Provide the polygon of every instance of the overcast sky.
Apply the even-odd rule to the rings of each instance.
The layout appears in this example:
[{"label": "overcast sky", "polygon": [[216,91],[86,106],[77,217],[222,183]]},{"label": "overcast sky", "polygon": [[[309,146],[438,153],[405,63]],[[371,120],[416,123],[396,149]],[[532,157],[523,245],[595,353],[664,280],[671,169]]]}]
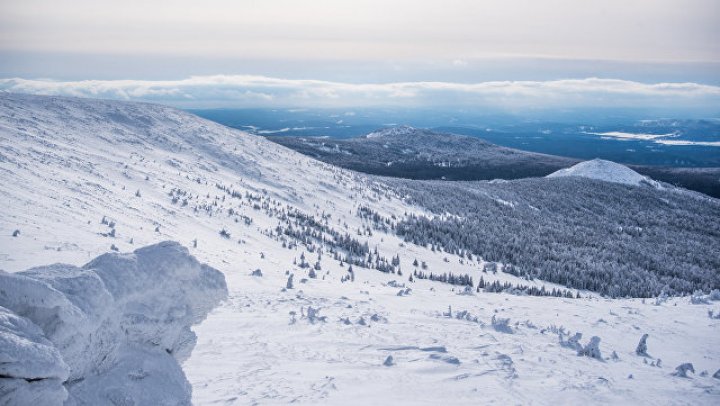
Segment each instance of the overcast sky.
[{"label": "overcast sky", "polygon": [[[145,80],[144,86],[170,88],[164,100],[172,104],[171,93],[201,104],[210,93],[205,87],[219,85],[208,77],[243,75],[263,76],[277,80],[295,79],[294,88],[305,78],[342,84],[393,84],[412,82],[432,82],[477,84],[513,81],[557,83],[562,80],[597,78],[656,85],[688,82],[712,86],[703,90],[703,98],[720,83],[720,0],[519,0],[485,1],[473,0],[413,1],[271,0],[189,0],[117,1],[95,0],[0,0],[0,75],[3,89],[15,90],[19,82],[6,79],[36,79],[33,86],[23,82],[26,88],[82,91],[81,80]],[[257,83],[245,93],[239,80],[232,81],[237,94],[264,94],[266,104],[299,104],[298,93],[261,89]],[[476,93],[453,89],[454,97]],[[118,82],[105,86],[127,90]],[[98,86],[98,82],[84,84],[86,90]],[[336,91],[334,95],[341,99],[349,93]],[[195,78],[191,87],[186,82],[191,76]],[[175,81],[173,85],[156,81]]]}]

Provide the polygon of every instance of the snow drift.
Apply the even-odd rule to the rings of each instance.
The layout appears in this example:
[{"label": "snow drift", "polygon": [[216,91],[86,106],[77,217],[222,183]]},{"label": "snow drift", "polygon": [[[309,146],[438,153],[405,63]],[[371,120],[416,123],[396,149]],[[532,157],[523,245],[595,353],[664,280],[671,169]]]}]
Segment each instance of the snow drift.
[{"label": "snow drift", "polygon": [[631,185],[636,185],[647,184],[657,188],[660,186],[658,182],[640,174],[625,166],[614,162],[600,159],[594,159],[589,161],[585,161],[568,168],[562,169],[548,175],[547,178],[570,176],[581,177],[609,182]]},{"label": "snow drift", "polygon": [[59,264],[36,268],[13,274],[0,272],[0,404],[61,404],[66,400],[71,404],[148,404],[165,405],[190,403],[191,387],[178,364],[188,358],[196,342],[196,337],[189,327],[200,322],[228,293],[223,273],[197,261],[184,247],[174,242],[163,242],[139,249],[130,254],[111,253],[102,255],[80,268],[71,265]]}]

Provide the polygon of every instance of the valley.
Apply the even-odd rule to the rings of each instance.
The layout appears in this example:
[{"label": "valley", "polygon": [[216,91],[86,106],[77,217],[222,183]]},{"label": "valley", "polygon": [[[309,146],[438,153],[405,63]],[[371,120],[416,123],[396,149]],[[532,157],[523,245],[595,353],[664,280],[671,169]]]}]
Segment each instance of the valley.
[{"label": "valley", "polygon": [[[476,403],[667,403],[712,404],[720,397],[718,329],[720,325],[718,263],[720,203],[714,198],[644,177],[621,165],[596,163],[581,167],[571,176],[500,181],[447,182],[410,180],[372,176],[322,162],[260,137],[214,123],[180,110],[153,104],[5,93],[0,95],[0,200],[0,268],[5,278],[29,268],[55,263],[80,266],[109,251],[122,258],[144,246],[176,240],[196,260],[224,274],[228,296],[205,315],[191,320],[197,343],[180,365],[191,393],[166,392],[180,404],[238,403],[363,404]],[[543,162],[542,177],[577,162],[468,141],[468,156],[484,149],[491,158],[506,157],[512,162]],[[163,372],[148,370],[147,374],[113,374],[131,401],[140,399],[145,384]],[[69,398],[79,404],[115,396],[110,387],[89,396],[79,386],[60,381]],[[686,377],[675,368],[691,362],[696,372]],[[646,354],[636,350],[643,334],[649,334]],[[95,368],[73,372],[84,379],[94,379]],[[123,372],[118,358],[101,367]],[[6,295],[0,294],[0,307],[11,306]],[[432,153],[429,162],[443,162],[444,156]]]}]

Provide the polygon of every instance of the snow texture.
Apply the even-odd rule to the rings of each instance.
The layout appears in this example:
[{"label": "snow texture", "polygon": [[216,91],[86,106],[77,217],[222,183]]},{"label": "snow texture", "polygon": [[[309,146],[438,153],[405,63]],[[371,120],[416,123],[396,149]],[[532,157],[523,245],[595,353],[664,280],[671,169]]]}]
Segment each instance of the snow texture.
[{"label": "snow texture", "polygon": [[189,327],[201,322],[206,316],[228,293],[223,274],[197,261],[185,248],[174,242],[165,242],[138,249],[131,254],[108,253],[99,257],[80,268],[71,265],[55,264],[12,274],[0,272],[0,377],[0,403],[23,404],[34,398],[42,404],[59,403],[69,394],[69,401],[78,405],[115,404],[190,404],[191,388],[179,365],[189,357],[198,339]]}]

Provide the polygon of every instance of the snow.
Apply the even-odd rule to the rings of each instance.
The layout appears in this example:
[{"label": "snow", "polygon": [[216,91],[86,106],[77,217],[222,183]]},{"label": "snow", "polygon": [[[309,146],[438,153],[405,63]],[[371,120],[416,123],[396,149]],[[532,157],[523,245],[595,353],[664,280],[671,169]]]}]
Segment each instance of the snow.
[{"label": "snow", "polygon": [[634,171],[626,166],[609,161],[600,159],[593,159],[593,160],[581,162],[571,167],[559,170],[546,176],[549,178],[569,176],[582,177],[616,183],[638,186],[642,184],[652,185],[654,187],[659,187],[659,183]]},{"label": "snow", "polygon": [[720,141],[701,141],[679,140],[658,140],[655,142],[663,145],[684,146],[711,146],[720,147]]},{"label": "snow", "polygon": [[679,133],[657,134],[635,133],[631,133],[616,131],[612,131],[610,132],[597,133],[591,132],[586,132],[586,134],[596,135],[604,137],[608,137],[621,140],[636,140],[651,141],[658,144],[673,146],[720,146],[720,141],[697,141],[689,140],[667,139],[668,138],[678,137]]},{"label": "snow", "polygon": [[0,399],[5,404],[36,404],[40,405],[51,404],[61,404],[67,397],[67,392],[62,383],[68,378],[68,369],[59,352],[50,341],[45,338],[41,329],[29,320],[14,313],[0,306]]},{"label": "snow", "polygon": [[[106,404],[121,399],[128,404],[181,404],[190,402],[191,387],[178,364],[188,358],[196,342],[196,337],[189,327],[200,322],[228,293],[222,273],[198,262],[179,243],[165,242],[136,250],[133,254],[110,253],[101,256],[80,268],[70,265],[57,264],[12,274],[0,273],[0,304],[3,308],[3,325],[12,327],[0,337],[3,342],[3,375],[19,379],[41,379],[65,384],[72,402],[79,404]],[[61,386],[51,388],[56,394],[63,390]]]},{"label": "snow", "polygon": [[[408,281],[413,259],[426,262],[430,271],[472,275],[474,279],[556,287],[540,280],[526,281],[504,273],[483,273],[484,260],[470,260],[404,242],[394,235],[378,231],[357,235],[366,222],[354,214],[362,204],[384,216],[423,213],[374,179],[323,164],[265,140],[170,108],[148,104],[0,94],[0,204],[0,268],[12,272],[55,262],[73,264],[48,266],[14,274],[1,273],[3,340],[26,343],[38,361],[15,366],[49,379],[34,381],[11,379],[26,395],[61,401],[64,387],[77,404],[209,404],[395,404],[482,403],[535,404],[716,404],[720,398],[719,381],[711,376],[720,366],[720,320],[707,317],[719,302],[692,304],[689,298],[669,298],[657,304],[653,300],[601,298],[587,291],[578,299],[467,292],[460,288],[427,280]],[[319,254],[302,245],[288,249],[270,234],[280,219],[220,190],[219,186],[256,196],[258,206],[291,207],[318,218],[326,214],[331,228],[345,230],[388,258],[400,255],[403,276],[353,266],[355,281],[340,282],[348,270],[325,251],[315,280],[293,263],[304,253],[309,264],[316,263]],[[565,338],[581,332],[583,349],[597,336],[603,360],[580,356],[560,344],[560,332]],[[634,353],[643,334],[648,334],[648,354],[663,360],[661,367],[651,365],[655,360]],[[676,366],[691,362],[698,373],[683,379],[672,375]],[[14,345],[1,345],[1,358],[20,354]],[[54,347],[67,365],[65,371],[52,355]],[[412,289],[409,295],[397,296],[400,283]],[[175,204],[169,194],[174,189],[185,192]],[[224,273],[228,293],[226,301],[218,272]],[[2,378],[0,404],[9,398]],[[112,245],[131,254],[107,253]],[[289,274],[293,274],[293,289],[286,289]],[[232,237],[219,236],[224,228]],[[393,366],[383,365],[390,355]]]},{"label": "snow", "polygon": [[609,132],[597,133],[592,132],[588,132],[585,134],[597,135],[605,137],[610,137],[622,139],[652,140],[660,138],[670,137],[677,136],[677,135],[673,133],[665,134],[657,134],[635,133],[631,133],[616,131]]}]

